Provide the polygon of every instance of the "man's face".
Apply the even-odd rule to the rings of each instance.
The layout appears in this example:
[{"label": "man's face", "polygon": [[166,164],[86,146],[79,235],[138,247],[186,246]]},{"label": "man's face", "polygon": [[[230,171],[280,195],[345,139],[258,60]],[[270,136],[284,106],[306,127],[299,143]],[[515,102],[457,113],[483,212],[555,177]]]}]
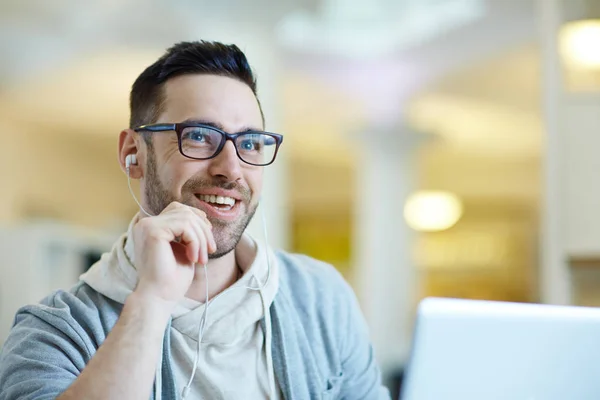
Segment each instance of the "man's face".
[{"label": "man's face", "polygon": [[[207,160],[194,160],[186,158],[179,151],[176,132],[152,133],[152,145],[147,147],[146,170],[142,185],[145,202],[152,213],[157,215],[173,200],[203,210],[212,224],[214,237],[217,244],[217,251],[210,258],[220,258],[235,248],[256,210],[262,187],[262,168],[244,163],[238,157],[233,143],[228,141],[220,153],[214,158]],[[177,77],[167,81],[164,87],[165,109],[156,123],[177,123],[187,121],[200,121],[214,125],[229,133],[263,129],[261,111],[252,90],[244,83],[228,77],[195,74]],[[215,196],[235,199],[234,206],[215,203]]]}]

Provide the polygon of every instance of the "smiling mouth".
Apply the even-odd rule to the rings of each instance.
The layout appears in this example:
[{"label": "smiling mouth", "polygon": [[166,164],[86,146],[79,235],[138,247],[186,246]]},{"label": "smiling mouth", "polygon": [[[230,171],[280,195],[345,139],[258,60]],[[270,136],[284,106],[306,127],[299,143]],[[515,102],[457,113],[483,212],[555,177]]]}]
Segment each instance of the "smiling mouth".
[{"label": "smiling mouth", "polygon": [[203,201],[220,210],[225,211],[231,210],[235,206],[236,200],[233,198],[225,196],[206,195],[202,194],[196,196],[199,200]]}]

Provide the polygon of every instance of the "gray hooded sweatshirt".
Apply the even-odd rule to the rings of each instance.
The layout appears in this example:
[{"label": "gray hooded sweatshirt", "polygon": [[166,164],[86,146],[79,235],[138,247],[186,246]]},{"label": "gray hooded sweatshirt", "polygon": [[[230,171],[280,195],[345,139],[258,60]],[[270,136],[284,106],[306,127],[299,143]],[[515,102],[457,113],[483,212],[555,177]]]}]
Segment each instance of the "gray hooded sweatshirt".
[{"label": "gray hooded sweatshirt", "polygon": [[[382,386],[380,371],[375,360],[366,325],[353,291],[337,271],[331,266],[308,257],[284,252],[272,252],[277,264],[278,290],[268,308],[268,318],[264,317],[258,322],[264,333],[269,328],[269,358],[276,382],[278,395],[286,399],[354,399],[358,400],[391,399],[388,390]],[[0,400],[40,400],[53,399],[68,388],[81,372],[103,342],[119,317],[123,304],[108,297],[95,290],[83,280],[69,290],[52,293],[38,304],[24,306],[16,314],[13,327],[0,353]],[[176,385],[173,355],[177,350],[172,348],[171,335],[165,334],[160,372],[155,381],[152,399],[176,400],[181,398],[181,388]],[[234,386],[236,377],[232,376],[228,379]],[[170,332],[170,322],[165,331]]]},{"label": "gray hooded sweatshirt", "polygon": [[[269,248],[254,240],[249,235],[244,234],[235,249],[235,257],[239,272],[238,279],[234,284],[211,299],[207,308],[204,303],[184,297],[172,312],[170,329],[164,333],[170,335],[171,349],[171,364],[175,385],[181,393],[190,391],[185,399],[198,398],[232,400],[243,398],[269,398],[277,400],[281,397],[275,378],[271,352],[271,336],[269,308],[278,290],[278,268],[277,259]],[[83,275],[79,278],[96,291],[114,301],[123,304],[138,284],[138,273],[135,264],[135,251],[133,241],[127,240],[139,218],[139,213],[131,222],[128,230],[115,245],[110,253],[106,254]],[[156,371],[157,387],[161,385],[162,362],[159,362]],[[231,376],[235,376],[236,385],[231,385]],[[266,329],[262,330],[261,323],[264,317]],[[160,400],[161,391],[157,391],[155,397]],[[198,344],[198,336],[202,332],[202,341]],[[203,330],[199,329],[204,319]],[[202,317],[206,310],[206,320]]]}]

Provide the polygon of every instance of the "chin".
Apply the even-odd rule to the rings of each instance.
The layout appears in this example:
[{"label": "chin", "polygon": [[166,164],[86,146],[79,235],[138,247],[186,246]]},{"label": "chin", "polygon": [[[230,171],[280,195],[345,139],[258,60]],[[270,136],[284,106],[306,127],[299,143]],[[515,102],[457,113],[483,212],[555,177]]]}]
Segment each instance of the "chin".
[{"label": "chin", "polygon": [[213,223],[213,233],[215,241],[217,245],[217,251],[209,256],[209,259],[216,259],[224,256],[228,254],[235,249],[242,237],[244,230],[235,229],[236,227],[233,229],[226,229],[229,227],[218,226],[222,224],[217,223]]}]

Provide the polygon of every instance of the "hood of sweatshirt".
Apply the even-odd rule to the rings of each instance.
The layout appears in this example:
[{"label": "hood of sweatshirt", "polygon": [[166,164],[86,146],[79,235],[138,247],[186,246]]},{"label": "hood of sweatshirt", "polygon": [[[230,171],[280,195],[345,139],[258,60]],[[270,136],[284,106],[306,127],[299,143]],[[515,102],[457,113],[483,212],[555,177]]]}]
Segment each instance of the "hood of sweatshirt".
[{"label": "hood of sweatshirt", "polygon": [[[202,342],[208,344],[231,345],[244,336],[244,332],[252,328],[264,317],[278,290],[278,269],[276,257],[270,248],[255,241],[245,233],[234,251],[236,260],[243,275],[231,286],[210,300],[207,314]],[[136,287],[138,280],[138,275],[134,257],[134,244],[130,239],[133,226],[139,219],[139,213],[131,221],[128,230],[115,243],[110,252],[103,254],[100,260],[85,273],[79,278],[99,293],[117,302],[123,303]],[[200,321],[206,304],[185,297],[176,307],[172,314],[172,328],[192,338],[197,339]]]}]

